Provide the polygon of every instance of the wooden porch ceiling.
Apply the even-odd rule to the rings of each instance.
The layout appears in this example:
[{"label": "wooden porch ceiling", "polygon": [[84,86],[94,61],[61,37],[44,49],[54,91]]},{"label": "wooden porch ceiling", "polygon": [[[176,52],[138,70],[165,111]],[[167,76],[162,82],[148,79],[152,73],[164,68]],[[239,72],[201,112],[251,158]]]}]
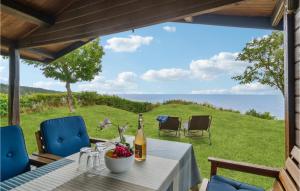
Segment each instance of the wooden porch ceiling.
[{"label": "wooden porch ceiling", "polygon": [[[182,22],[231,26],[263,28],[270,28],[282,29],[280,22],[282,20],[283,0],[163,0],[159,1],[155,0],[87,0],[83,1],[77,0],[1,0],[1,8],[0,12],[1,20],[1,55],[7,55],[9,47],[12,46],[19,48],[21,57],[44,62],[50,62],[62,56],[99,36],[115,33],[164,22]],[[242,17],[243,22],[240,21]]]}]

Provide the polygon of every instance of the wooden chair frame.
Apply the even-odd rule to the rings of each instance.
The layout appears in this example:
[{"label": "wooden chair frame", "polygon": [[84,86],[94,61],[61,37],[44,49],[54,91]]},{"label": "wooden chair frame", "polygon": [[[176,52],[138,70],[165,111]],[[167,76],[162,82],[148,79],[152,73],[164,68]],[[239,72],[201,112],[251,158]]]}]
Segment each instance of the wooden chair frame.
[{"label": "wooden chair frame", "polygon": [[212,117],[211,115],[207,115],[209,118],[209,122],[208,126],[206,130],[200,130],[202,129],[196,130],[197,129],[189,130],[191,120],[193,116],[191,117],[189,117],[189,121],[187,123],[187,128],[184,128],[184,136],[191,137],[198,137],[199,135],[196,135],[192,133],[196,131],[197,132],[201,131],[202,135],[201,133],[201,136],[203,136],[203,131],[207,131],[208,133],[209,142],[210,146],[212,144],[211,137],[211,132],[210,128],[211,128]]},{"label": "wooden chair frame", "polygon": [[176,129],[172,130],[174,129],[161,129],[161,122],[159,122],[158,135],[161,136],[160,132],[162,132],[160,131],[171,133],[169,132],[173,132],[177,133],[175,134],[176,138],[178,136],[180,137],[181,126],[182,120],[180,117],[171,117],[174,118],[178,118],[179,122],[179,126],[178,129],[174,130]]},{"label": "wooden chair frame", "polygon": [[[47,153],[46,153],[43,139],[42,135],[40,131],[36,131],[35,134],[38,150],[38,152],[34,152],[32,155],[39,158],[45,159],[45,162],[51,163],[52,162],[61,159],[62,157],[53,154]],[[109,140],[103,139],[94,138],[90,137],[90,143],[93,144],[97,143],[98,142],[106,142]]]},{"label": "wooden chair frame", "polygon": [[[216,175],[218,170],[216,169],[221,168],[239,171],[258,175],[275,178],[275,180],[272,191],[300,191],[300,149],[295,146],[292,151],[290,157],[286,159],[285,168],[281,169],[247,163],[233,161],[221,159],[210,157],[208,159],[211,163],[211,176]],[[204,179],[202,183],[199,191],[206,191],[209,181],[208,179]]]},{"label": "wooden chair frame", "polygon": [[55,160],[53,160],[39,156],[34,155],[30,155],[29,157],[29,161],[30,165],[38,167],[48,164],[54,161]]}]

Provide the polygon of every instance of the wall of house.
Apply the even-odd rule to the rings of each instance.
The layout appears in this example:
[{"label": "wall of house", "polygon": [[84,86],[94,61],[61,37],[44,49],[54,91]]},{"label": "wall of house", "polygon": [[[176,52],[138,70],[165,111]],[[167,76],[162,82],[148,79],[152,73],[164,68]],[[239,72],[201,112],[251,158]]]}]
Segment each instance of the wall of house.
[{"label": "wall of house", "polygon": [[296,130],[295,137],[296,139],[295,143],[300,147],[300,8],[299,6],[295,16],[295,97],[296,95],[295,101],[296,107],[295,105],[296,117],[296,127],[295,132]]}]

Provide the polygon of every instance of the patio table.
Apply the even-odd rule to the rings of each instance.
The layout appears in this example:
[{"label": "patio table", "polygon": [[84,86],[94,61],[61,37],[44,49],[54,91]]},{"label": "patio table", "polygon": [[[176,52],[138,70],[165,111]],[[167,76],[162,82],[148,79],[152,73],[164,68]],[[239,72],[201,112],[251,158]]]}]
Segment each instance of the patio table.
[{"label": "patio table", "polygon": [[[72,155],[39,168],[12,178],[1,183],[1,191],[12,190],[26,190],[30,191],[39,190],[54,190],[58,191],[75,190],[120,191],[138,191],[142,190],[147,191],[153,191],[157,190],[168,191],[185,191],[201,182],[201,177],[196,162],[192,145],[191,144],[176,142],[153,139],[147,138],[147,159],[143,162],[135,162],[132,168],[127,172],[119,174],[114,174],[105,168],[98,172],[78,171],[78,153]],[[133,137],[127,137],[128,142],[133,141]]]}]

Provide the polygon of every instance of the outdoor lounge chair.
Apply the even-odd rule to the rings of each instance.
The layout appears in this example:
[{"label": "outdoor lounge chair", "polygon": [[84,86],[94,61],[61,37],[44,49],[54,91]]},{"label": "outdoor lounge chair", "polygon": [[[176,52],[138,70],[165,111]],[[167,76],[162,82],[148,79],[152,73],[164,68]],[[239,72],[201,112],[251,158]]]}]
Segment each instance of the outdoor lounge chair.
[{"label": "outdoor lounge chair", "polygon": [[163,122],[159,121],[159,130],[158,132],[160,137],[160,132],[162,131],[170,133],[168,132],[175,132],[175,136],[180,136],[181,122],[180,118],[178,117],[172,117],[168,116],[168,118]]},{"label": "outdoor lounge chair", "polygon": [[204,179],[200,188],[200,191],[233,191],[237,190],[258,191],[263,191],[264,189],[253,186],[230,179],[217,175],[217,167],[221,168],[239,171],[269,177],[275,178],[273,186],[272,191],[300,191],[300,149],[294,145],[294,147],[290,154],[285,163],[285,167],[280,169],[267,167],[263,166],[226,160],[213,158],[208,159],[211,163],[211,176],[210,181]]},{"label": "outdoor lounge chair", "polygon": [[103,142],[107,140],[100,139],[90,138],[87,133],[86,127],[83,118],[80,116],[69,116],[71,117],[66,117],[47,120],[42,122],[40,126],[40,131],[35,132],[38,148],[39,153],[32,153],[35,155],[55,160],[68,156],[80,151],[81,147],[88,147],[92,144],[90,143]]},{"label": "outdoor lounge chair", "polygon": [[35,156],[28,156],[26,148],[23,134],[22,129],[18,126],[13,125],[11,126],[0,127],[1,143],[1,171],[0,180],[1,182],[18,175],[26,172],[30,170],[30,165],[36,166],[38,167],[47,164],[52,161],[42,158]]},{"label": "outdoor lounge chair", "polygon": [[207,131],[209,135],[209,141],[211,145],[211,134],[210,129],[212,118],[212,116],[208,115],[200,115],[198,116],[194,116],[190,117],[188,122],[185,124],[184,131],[184,135],[187,136],[199,136],[199,131],[201,131],[201,135],[203,135],[203,131]]}]

